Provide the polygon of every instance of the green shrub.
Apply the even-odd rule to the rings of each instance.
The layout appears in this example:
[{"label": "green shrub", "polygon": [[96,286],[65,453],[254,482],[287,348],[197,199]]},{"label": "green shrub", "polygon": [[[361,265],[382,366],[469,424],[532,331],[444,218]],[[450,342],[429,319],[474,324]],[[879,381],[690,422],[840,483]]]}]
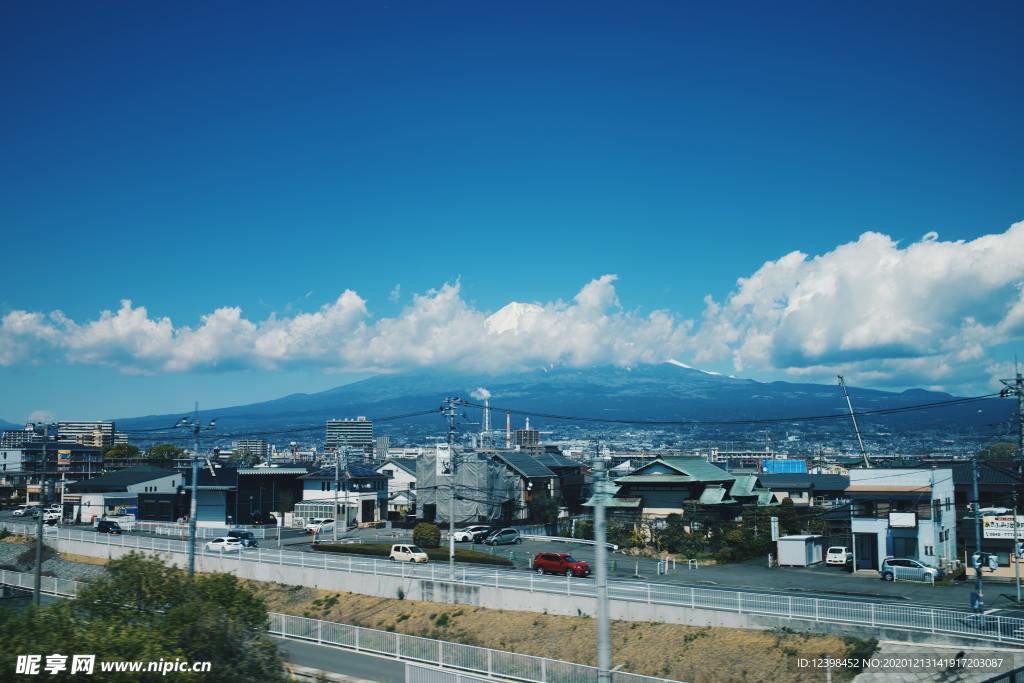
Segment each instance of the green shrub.
[{"label": "green shrub", "polygon": [[413,543],[418,546],[425,549],[438,548],[440,544],[440,529],[434,524],[424,522],[417,524],[413,531]]}]

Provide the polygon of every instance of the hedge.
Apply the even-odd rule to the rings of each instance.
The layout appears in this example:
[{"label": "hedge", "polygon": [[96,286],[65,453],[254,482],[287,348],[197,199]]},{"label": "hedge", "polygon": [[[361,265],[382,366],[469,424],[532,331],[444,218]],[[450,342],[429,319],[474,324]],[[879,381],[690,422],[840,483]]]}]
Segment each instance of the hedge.
[{"label": "hedge", "polygon": [[[312,546],[314,550],[325,552],[386,557],[390,555],[391,544],[329,544],[321,543]],[[476,563],[511,567],[515,564],[505,557],[472,550],[457,549],[454,554],[456,562]],[[448,561],[448,548],[443,548],[423,549],[431,560]]]}]

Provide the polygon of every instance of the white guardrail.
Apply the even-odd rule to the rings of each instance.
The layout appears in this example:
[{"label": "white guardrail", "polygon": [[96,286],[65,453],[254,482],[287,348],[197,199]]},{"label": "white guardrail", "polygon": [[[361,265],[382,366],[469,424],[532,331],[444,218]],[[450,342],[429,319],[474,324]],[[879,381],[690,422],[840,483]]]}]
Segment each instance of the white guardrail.
[{"label": "white guardrail", "polygon": [[[281,637],[312,642],[402,660],[422,663],[441,668],[483,674],[489,677],[529,683],[597,683],[598,671],[595,667],[569,662],[431,639],[328,621],[270,612],[268,633]],[[42,593],[74,598],[87,583],[42,576]],[[33,574],[0,570],[0,584],[33,590]],[[612,683],[676,683],[668,679],[616,671],[612,673]]]},{"label": "white guardrail", "polygon": [[[558,542],[596,546],[596,541],[585,539],[578,539],[569,537],[537,535],[533,534],[521,534],[522,538],[531,540],[535,540],[547,542]],[[605,543],[607,548],[614,551],[618,550],[618,546],[611,543]]]},{"label": "white guardrail", "polygon": [[[910,604],[877,603],[707,588],[625,580],[611,580],[608,585],[609,597],[614,600],[771,616],[801,622],[850,624],[861,627],[895,629],[918,633],[948,634],[968,638],[1015,645],[1024,645],[1024,619],[1002,616],[979,616],[967,611]],[[543,576],[530,572],[486,568],[478,565],[458,567],[454,577],[450,576],[447,566],[437,563],[414,564],[372,559],[350,555],[256,548],[230,552],[206,551],[204,544],[197,544],[197,554],[233,558],[240,562],[256,562],[306,567],[345,572],[397,576],[521,591],[595,597],[595,582],[589,578]],[[157,552],[188,553],[188,541],[101,534],[89,531],[46,527],[46,537]],[[34,535],[35,527],[4,522],[3,526],[13,533]]]}]

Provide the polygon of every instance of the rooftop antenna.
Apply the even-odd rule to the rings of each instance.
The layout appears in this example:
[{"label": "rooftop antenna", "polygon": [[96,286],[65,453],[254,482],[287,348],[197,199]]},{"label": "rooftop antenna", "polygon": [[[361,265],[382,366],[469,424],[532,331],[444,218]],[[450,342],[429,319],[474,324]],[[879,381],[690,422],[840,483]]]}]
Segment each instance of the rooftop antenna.
[{"label": "rooftop antenna", "polygon": [[869,460],[864,446],[859,428],[845,382],[843,375],[838,375],[838,383],[847,402],[853,424],[862,456],[864,461],[865,467],[870,468]]}]

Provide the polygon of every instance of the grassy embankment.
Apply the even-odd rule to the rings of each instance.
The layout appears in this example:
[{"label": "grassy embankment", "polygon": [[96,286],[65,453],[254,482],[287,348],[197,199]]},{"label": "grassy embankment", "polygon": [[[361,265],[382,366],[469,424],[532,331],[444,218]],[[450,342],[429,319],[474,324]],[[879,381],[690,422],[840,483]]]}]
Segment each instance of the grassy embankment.
[{"label": "grassy embankment", "polygon": [[[593,618],[498,610],[324,591],[307,587],[260,583],[257,588],[270,610],[402,633],[594,665],[595,661],[596,626]],[[724,681],[823,681],[820,671],[799,671],[793,662],[797,658],[864,656],[875,648],[874,642],[823,635],[809,635],[787,631],[762,631],[639,622],[612,622],[613,663],[626,671],[696,683],[720,683]],[[853,674],[835,673],[834,681],[848,680]]]}]

